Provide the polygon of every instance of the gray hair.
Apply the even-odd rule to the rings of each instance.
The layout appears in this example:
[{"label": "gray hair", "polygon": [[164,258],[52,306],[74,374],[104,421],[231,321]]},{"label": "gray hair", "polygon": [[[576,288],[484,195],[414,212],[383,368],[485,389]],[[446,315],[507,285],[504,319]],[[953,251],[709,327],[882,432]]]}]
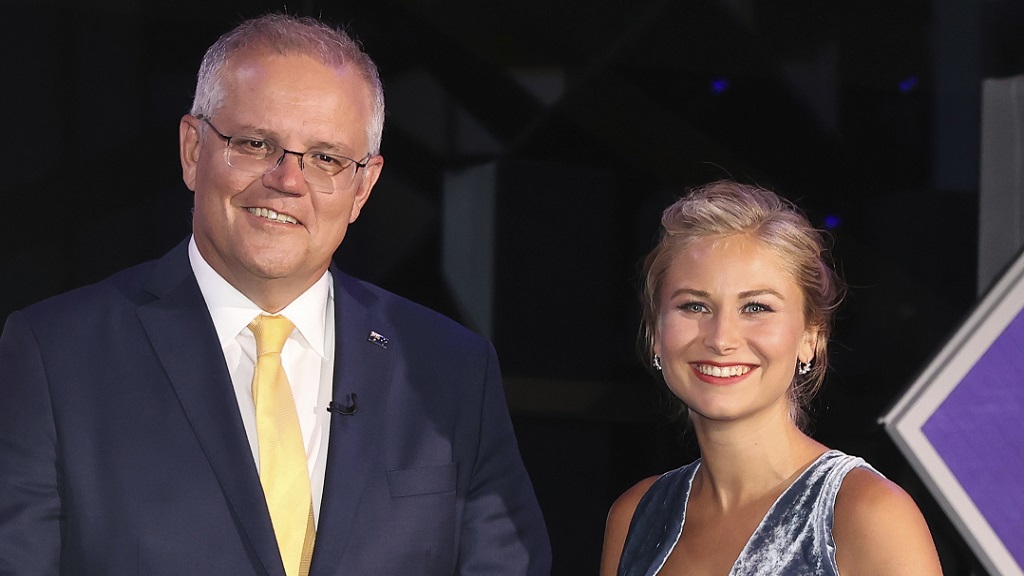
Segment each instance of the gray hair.
[{"label": "gray hair", "polygon": [[808,426],[806,409],[823,382],[828,366],[827,348],[834,314],[845,292],[845,285],[832,268],[827,258],[822,236],[792,203],[763,188],[726,181],[718,181],[696,189],[667,208],[662,215],[662,235],[657,245],[645,259],[643,271],[642,301],[644,346],[648,361],[652,358],[655,332],[660,309],[658,296],[670,266],[676,255],[698,239],[742,235],[755,239],[778,256],[783,268],[796,282],[803,294],[805,326],[817,331],[813,362],[809,374],[796,376],[790,388],[791,418],[804,430]]},{"label": "gray hair", "polygon": [[264,50],[283,55],[306,55],[329,67],[338,68],[351,65],[366,83],[371,95],[371,118],[366,130],[369,153],[379,154],[384,120],[384,94],[377,67],[358,42],[341,29],[336,29],[313,18],[292,16],[284,14],[268,14],[244,22],[218,39],[205,53],[198,73],[196,90],[191,110],[192,116],[211,115],[222,103],[224,97],[220,74],[224,66],[231,57],[245,50]]}]

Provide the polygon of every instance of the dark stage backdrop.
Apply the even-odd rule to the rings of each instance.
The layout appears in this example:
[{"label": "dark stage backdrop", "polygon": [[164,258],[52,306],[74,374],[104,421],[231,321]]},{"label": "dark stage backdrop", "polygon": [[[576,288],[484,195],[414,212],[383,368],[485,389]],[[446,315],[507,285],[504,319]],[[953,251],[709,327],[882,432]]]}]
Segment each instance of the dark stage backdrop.
[{"label": "dark stage backdrop", "polygon": [[662,392],[636,359],[638,262],[653,243],[660,210],[689,187],[726,176],[768,186],[799,203],[833,237],[835,261],[851,286],[832,344],[834,369],[815,408],[816,436],[831,446],[866,457],[918,499],[933,530],[947,574],[982,574],[976,562],[877,422],[975,302],[978,201],[978,91],[982,76],[1021,72],[1021,14],[1012,2],[959,0],[758,2],[650,0],[589,2],[386,0],[376,2],[68,1],[4,2],[0,30],[4,59],[4,227],[0,315],[161,254],[189,233],[191,195],[181,182],[177,156],[177,121],[189,107],[196,68],[206,46],[242,18],[281,9],[349,26],[381,67],[389,108],[384,140],[385,173],[369,205],[335,258],[348,271],[459,319],[493,339],[500,353],[520,443],[550,527],[557,575],[595,573],[606,511],[618,493],[645,476],[683,464],[696,456]]}]

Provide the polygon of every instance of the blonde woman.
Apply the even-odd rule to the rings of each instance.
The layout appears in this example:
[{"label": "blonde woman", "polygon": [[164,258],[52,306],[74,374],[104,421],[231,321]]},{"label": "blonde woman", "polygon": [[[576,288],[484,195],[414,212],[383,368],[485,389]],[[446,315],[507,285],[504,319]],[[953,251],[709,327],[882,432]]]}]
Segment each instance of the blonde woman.
[{"label": "blonde woman", "polygon": [[824,446],[806,434],[804,407],[818,389],[825,374],[831,318],[844,289],[825,258],[820,236],[793,205],[765,189],[724,181],[697,189],[664,211],[662,239],[645,261],[644,323],[651,364],[686,408],[700,448],[700,459],[677,470],[641,481],[615,501],[607,519],[601,576],[736,575],[933,575],[942,573],[928,528],[912,498],[862,460]]}]

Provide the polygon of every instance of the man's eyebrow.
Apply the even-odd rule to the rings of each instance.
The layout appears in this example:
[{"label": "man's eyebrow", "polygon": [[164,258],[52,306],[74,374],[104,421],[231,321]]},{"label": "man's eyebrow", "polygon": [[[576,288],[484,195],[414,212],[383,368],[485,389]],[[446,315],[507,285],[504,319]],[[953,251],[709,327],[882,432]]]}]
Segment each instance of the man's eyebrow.
[{"label": "man's eyebrow", "polygon": [[337,143],[322,141],[318,141],[309,146],[309,150],[315,150],[334,153],[348,157],[352,157],[354,153],[350,147]]},{"label": "man's eyebrow", "polygon": [[233,130],[238,134],[231,137],[248,137],[257,136],[261,138],[265,138],[269,136],[272,140],[273,136],[264,128],[247,124],[242,124]]},{"label": "man's eyebrow", "polygon": [[[231,136],[234,137],[255,137],[273,142],[275,145],[280,146],[280,136],[275,132],[262,127],[246,124],[242,124],[236,130],[237,134]],[[354,153],[350,147],[335,142],[321,141],[316,141],[306,149],[333,153],[350,157]]]}]

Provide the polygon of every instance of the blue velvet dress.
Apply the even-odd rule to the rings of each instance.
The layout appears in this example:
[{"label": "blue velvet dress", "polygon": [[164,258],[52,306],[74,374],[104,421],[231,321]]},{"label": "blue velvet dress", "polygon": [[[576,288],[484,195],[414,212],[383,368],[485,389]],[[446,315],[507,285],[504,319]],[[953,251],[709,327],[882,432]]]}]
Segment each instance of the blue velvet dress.
[{"label": "blue velvet dress", "polygon": [[[747,542],[729,573],[730,576],[838,576],[832,532],[836,495],[848,471],[858,467],[873,469],[862,459],[832,450],[823,454],[802,473],[777,499]],[[658,574],[681,535],[685,520],[686,506],[693,479],[701,463],[697,461],[665,474],[654,483],[640,501],[632,519],[617,572],[618,576],[651,576]]]}]

